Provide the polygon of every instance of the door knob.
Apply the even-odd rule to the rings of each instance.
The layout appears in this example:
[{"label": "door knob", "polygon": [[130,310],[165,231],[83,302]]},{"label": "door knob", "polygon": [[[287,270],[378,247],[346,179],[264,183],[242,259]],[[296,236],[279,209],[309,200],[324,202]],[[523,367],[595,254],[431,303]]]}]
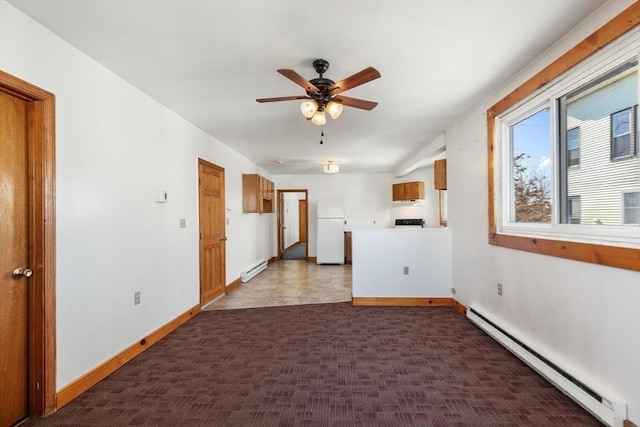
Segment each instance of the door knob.
[{"label": "door knob", "polygon": [[13,271],[12,275],[14,279],[19,279],[20,277],[24,277],[28,278],[32,276],[33,275],[33,271],[32,270],[28,268],[24,269],[20,268],[15,268]]},{"label": "door knob", "polygon": [[226,241],[227,239],[227,237],[222,237],[221,236],[220,241]]}]

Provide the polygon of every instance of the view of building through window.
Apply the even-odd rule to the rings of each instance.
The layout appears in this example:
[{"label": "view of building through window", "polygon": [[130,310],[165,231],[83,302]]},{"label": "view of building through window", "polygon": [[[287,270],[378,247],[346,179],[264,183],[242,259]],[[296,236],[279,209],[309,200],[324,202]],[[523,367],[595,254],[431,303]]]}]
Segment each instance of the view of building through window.
[{"label": "view of building through window", "polygon": [[[567,141],[566,146],[569,153],[576,146],[575,137],[570,135],[571,129],[579,129],[579,163],[572,162],[572,156],[568,153],[566,163],[560,172],[560,197],[567,202],[562,222],[574,224],[622,225],[629,224],[623,217],[624,195],[626,191],[640,190],[640,160],[637,147],[637,129],[635,117],[638,101],[638,84],[637,59],[626,63],[584,85],[559,100],[560,112],[564,116],[560,122],[566,124]],[[579,197],[580,208],[578,217],[571,209],[569,200],[574,200]]]},{"label": "view of building through window", "polygon": [[511,209],[510,222],[515,223],[552,223],[602,225],[640,224],[640,159],[638,151],[638,63],[634,59],[555,100],[551,100],[537,111],[509,126],[509,135],[511,166]]}]

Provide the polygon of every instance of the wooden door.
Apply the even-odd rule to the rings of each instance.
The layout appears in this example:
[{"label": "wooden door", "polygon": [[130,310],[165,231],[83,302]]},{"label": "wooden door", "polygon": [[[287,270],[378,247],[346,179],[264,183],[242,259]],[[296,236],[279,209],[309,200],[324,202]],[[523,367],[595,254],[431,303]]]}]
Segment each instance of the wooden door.
[{"label": "wooden door", "polygon": [[299,220],[299,239],[300,243],[307,243],[308,238],[307,233],[308,235],[307,218],[307,200],[298,200]]},{"label": "wooden door", "polygon": [[[0,70],[0,368],[0,426],[11,425],[27,412],[27,416],[45,416],[55,411],[57,406],[55,349],[56,343],[55,316],[55,98],[52,94]],[[17,268],[31,268],[34,274],[29,278],[19,275],[14,279],[12,273]]]},{"label": "wooden door", "polygon": [[199,171],[199,204],[200,236],[200,302],[203,306],[225,292],[226,280],[226,271],[225,267],[226,257],[224,174],[224,169],[203,160],[199,159],[198,163]]},{"label": "wooden door", "polygon": [[7,94],[0,93],[0,193],[0,235],[2,239],[0,246],[0,349],[0,426],[13,425],[29,414],[28,393],[28,299],[29,273],[12,275],[14,269],[26,269],[30,267],[28,256],[28,201],[27,128],[27,102]]}]

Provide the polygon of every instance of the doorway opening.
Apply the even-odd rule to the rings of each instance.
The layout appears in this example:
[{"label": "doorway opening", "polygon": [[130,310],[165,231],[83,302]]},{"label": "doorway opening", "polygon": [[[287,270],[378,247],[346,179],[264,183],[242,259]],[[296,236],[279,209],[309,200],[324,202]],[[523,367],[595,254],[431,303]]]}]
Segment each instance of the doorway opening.
[{"label": "doorway opening", "polygon": [[278,196],[278,213],[277,217],[278,227],[278,257],[282,260],[307,260],[308,258],[308,190],[304,189],[288,189],[284,190],[277,190]]}]

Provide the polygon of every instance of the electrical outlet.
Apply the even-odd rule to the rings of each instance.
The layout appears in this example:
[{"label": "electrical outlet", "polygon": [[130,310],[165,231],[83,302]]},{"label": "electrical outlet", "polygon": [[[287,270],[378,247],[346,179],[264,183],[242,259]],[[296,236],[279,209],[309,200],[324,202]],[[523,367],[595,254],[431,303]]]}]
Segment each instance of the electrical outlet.
[{"label": "electrical outlet", "polygon": [[403,269],[403,275],[409,275],[409,268],[408,266],[404,266]]},{"label": "electrical outlet", "polygon": [[455,288],[451,288],[451,292],[454,296],[456,293],[456,289]]},{"label": "electrical outlet", "polygon": [[134,305],[139,305],[141,301],[140,295],[140,291],[136,291],[134,295]]},{"label": "electrical outlet", "polygon": [[502,296],[503,294],[503,285],[500,283],[498,283],[497,286],[497,291],[498,295]]}]

